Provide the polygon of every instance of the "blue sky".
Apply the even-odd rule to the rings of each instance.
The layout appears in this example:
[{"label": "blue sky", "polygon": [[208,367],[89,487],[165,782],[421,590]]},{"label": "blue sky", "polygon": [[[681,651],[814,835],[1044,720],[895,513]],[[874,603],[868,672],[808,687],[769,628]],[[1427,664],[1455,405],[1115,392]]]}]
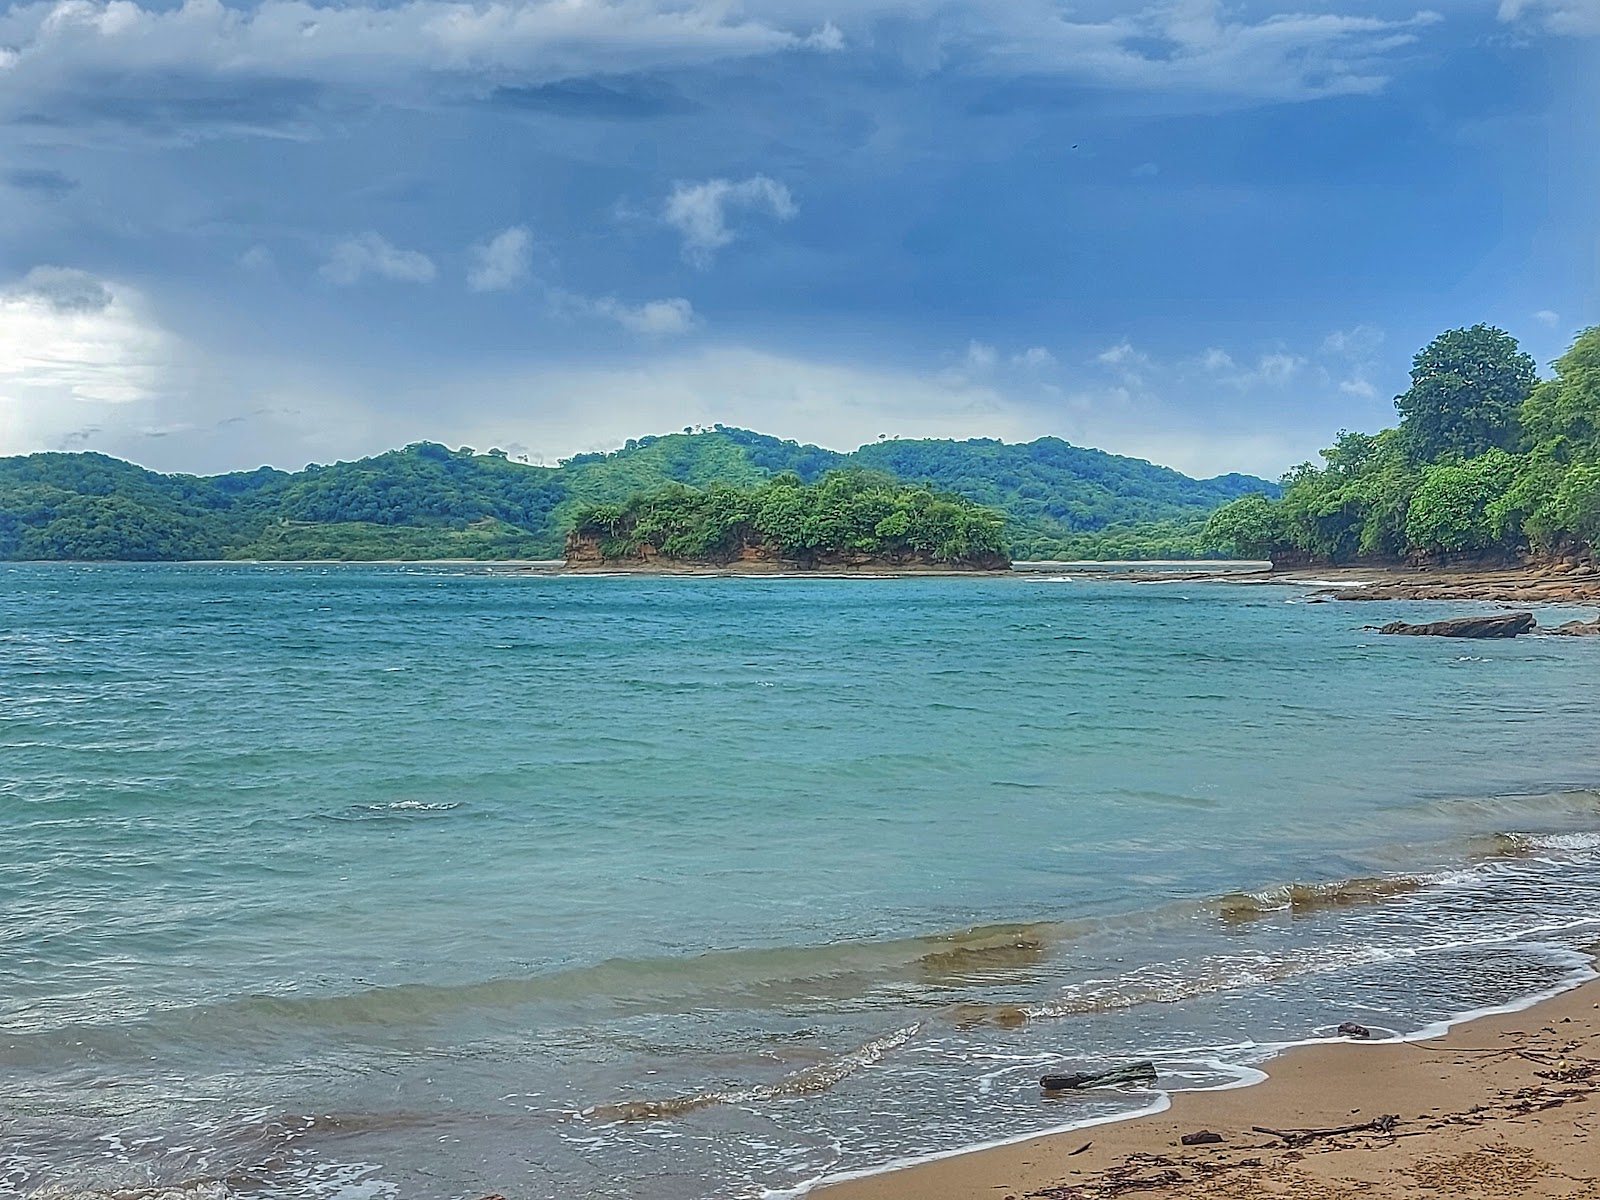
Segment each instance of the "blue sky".
[{"label": "blue sky", "polygon": [[510,450],[538,462],[716,420],[840,448],[887,435],[1028,438],[1049,434],[1205,474],[1239,470],[1274,476],[1328,444],[1336,429],[1388,425],[1413,352],[1441,329],[1486,320],[1510,329],[1545,364],[1600,314],[1600,0],[1454,0],[1431,8],[1382,0],[1080,0],[518,0],[365,4],[47,0],[0,11],[0,453],[95,448],[161,469],[205,472],[356,457],[422,438]]}]

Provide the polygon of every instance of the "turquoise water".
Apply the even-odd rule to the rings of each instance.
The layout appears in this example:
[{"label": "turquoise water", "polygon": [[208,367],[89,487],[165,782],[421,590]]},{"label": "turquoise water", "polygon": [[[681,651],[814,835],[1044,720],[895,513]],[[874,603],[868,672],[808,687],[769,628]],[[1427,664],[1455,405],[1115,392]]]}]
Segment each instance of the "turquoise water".
[{"label": "turquoise water", "polygon": [[62,1196],[162,1184],[199,1196],[330,1197],[741,1197],[801,1189],[817,1178],[1149,1105],[1150,1093],[1043,1100],[1041,1070],[1138,1054],[1157,1057],[1165,1088],[1237,1082],[1272,1049],[1351,1019],[1402,1033],[1581,978],[1600,919],[1600,750],[1593,737],[1600,645],[1571,638],[1482,643],[1379,638],[1360,626],[1472,605],[1304,604],[1306,588],[1104,581],[1086,575],[914,580],[578,578],[475,567],[0,566],[0,1191]]}]

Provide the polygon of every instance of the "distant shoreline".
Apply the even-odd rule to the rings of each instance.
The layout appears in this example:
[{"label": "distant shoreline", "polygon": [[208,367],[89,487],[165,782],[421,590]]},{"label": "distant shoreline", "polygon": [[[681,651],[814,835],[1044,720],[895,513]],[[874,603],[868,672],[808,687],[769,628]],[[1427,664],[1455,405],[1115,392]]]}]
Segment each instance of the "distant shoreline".
[{"label": "distant shoreline", "polygon": [[46,567],[129,566],[320,568],[333,567],[475,567],[497,572],[596,578],[646,577],[653,578],[949,578],[1002,579],[1075,571],[1098,581],[1217,583],[1239,586],[1297,586],[1313,590],[1313,599],[1344,601],[1470,601],[1520,605],[1600,605],[1600,567],[1564,563],[1487,568],[1387,566],[1332,566],[1274,570],[1269,562],[1250,560],[1018,560],[1009,569],[941,568],[925,565],[900,567],[832,565],[810,569],[786,562],[740,563],[726,565],[639,563],[570,565],[561,559],[228,559],[220,560],[13,560],[5,565]]}]

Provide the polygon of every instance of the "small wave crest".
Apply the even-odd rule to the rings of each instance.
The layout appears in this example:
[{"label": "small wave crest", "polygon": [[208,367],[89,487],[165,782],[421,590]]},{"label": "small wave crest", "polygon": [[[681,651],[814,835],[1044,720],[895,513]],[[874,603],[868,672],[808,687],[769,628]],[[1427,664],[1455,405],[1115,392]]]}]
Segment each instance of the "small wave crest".
[{"label": "small wave crest", "polygon": [[630,1122],[670,1118],[717,1105],[746,1104],[804,1097],[827,1092],[858,1071],[877,1062],[915,1036],[922,1026],[918,1023],[904,1027],[837,1057],[805,1068],[771,1084],[702,1092],[660,1099],[631,1100],[597,1106],[584,1110],[581,1116],[598,1123]]},{"label": "small wave crest", "polygon": [[436,801],[402,800],[383,803],[354,804],[339,812],[324,814],[327,820],[350,821],[416,817],[453,811],[463,807],[458,801]]},{"label": "small wave crest", "polygon": [[1358,877],[1318,883],[1291,883],[1257,891],[1232,893],[1222,897],[1216,902],[1216,912],[1225,921],[1245,921],[1284,911],[1300,915],[1338,908],[1378,904],[1390,899],[1422,890],[1432,881],[1424,876],[1396,875],[1373,877]]}]

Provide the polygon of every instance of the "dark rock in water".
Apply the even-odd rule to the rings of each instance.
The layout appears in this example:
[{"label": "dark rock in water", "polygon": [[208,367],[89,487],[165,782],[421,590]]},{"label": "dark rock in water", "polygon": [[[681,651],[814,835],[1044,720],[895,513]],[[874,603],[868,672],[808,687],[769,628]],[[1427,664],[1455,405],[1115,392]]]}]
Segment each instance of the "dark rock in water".
[{"label": "dark rock in water", "polygon": [[1158,1074],[1152,1061],[1142,1061],[1106,1071],[1047,1075],[1041,1078],[1040,1085],[1045,1091],[1079,1090],[1088,1088],[1134,1084],[1154,1083]]},{"label": "dark rock in water", "polygon": [[1180,1136],[1180,1143],[1185,1146],[1191,1146],[1221,1143],[1225,1140],[1222,1135],[1208,1130],[1203,1130]]},{"label": "dark rock in water", "polygon": [[1501,615],[1458,618],[1423,624],[1410,624],[1403,622],[1394,622],[1379,628],[1381,634],[1416,636],[1433,636],[1481,639],[1497,639],[1512,638],[1535,629],[1537,623],[1533,614],[1528,611]]},{"label": "dark rock in water", "polygon": [[1364,1026],[1354,1022],[1346,1022],[1340,1024],[1337,1029],[1338,1035],[1360,1039],[1367,1039],[1372,1036],[1371,1030]]},{"label": "dark rock in water", "polygon": [[1600,617],[1591,622],[1574,621],[1566,623],[1551,630],[1552,634],[1567,636],[1600,636]]}]

